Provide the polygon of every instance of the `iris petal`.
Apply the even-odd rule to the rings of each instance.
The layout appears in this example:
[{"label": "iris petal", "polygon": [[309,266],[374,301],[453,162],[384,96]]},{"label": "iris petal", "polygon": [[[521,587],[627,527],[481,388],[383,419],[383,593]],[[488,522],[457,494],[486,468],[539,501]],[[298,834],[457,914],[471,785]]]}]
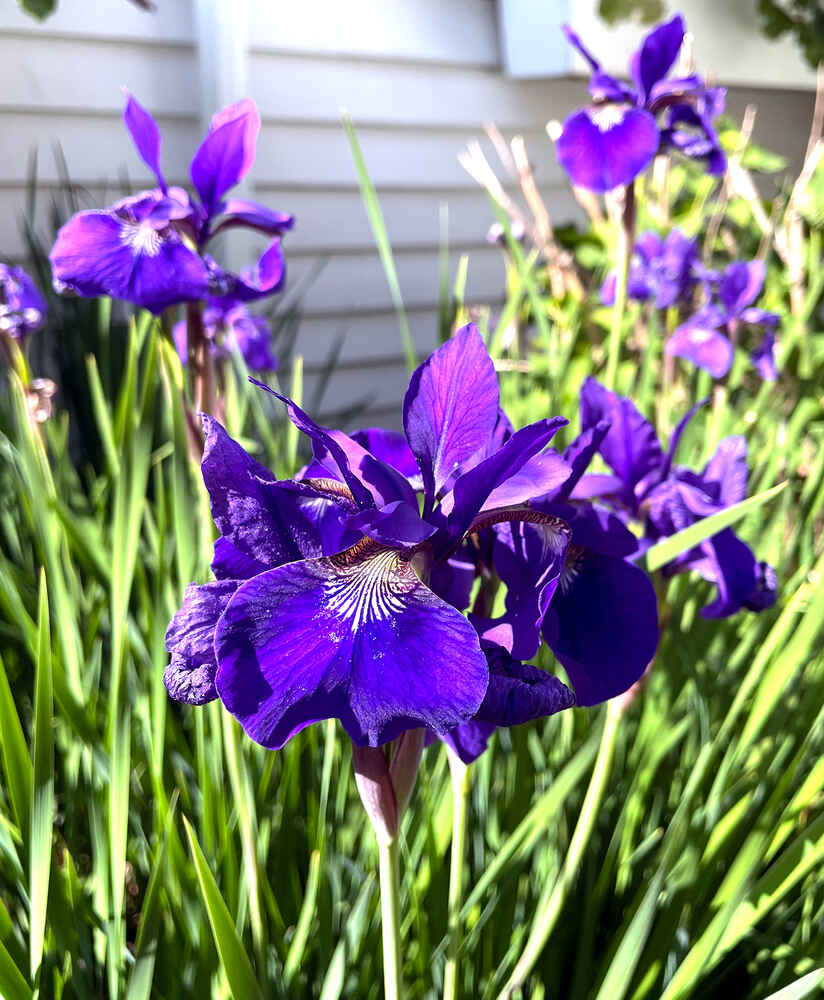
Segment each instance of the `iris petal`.
[{"label": "iris petal", "polygon": [[209,131],[191,161],[191,178],[208,214],[214,213],[222,196],[246,175],[251,167],[255,157],[257,137],[260,129],[260,117],[253,101],[245,99],[229,106],[213,116]]},{"label": "iris petal", "polygon": [[166,192],[166,184],[160,166],[160,157],[162,137],[158,126],[153,116],[126,90],[127,102],[123,114],[123,119],[141,158],[155,175],[162,190]]},{"label": "iris petal", "polygon": [[548,644],[569,674],[578,705],[593,705],[621,694],[639,679],[653,657],[658,640],[657,605],[652,583],[643,571],[622,559],[585,549],[567,567],[561,584],[556,591],[544,621],[543,634]]},{"label": "iris petal", "polygon": [[557,158],[574,185],[600,193],[630,184],[653,160],[660,144],[660,134],[654,117],[644,110],[612,104],[574,112],[564,123],[556,147]]},{"label": "iris petal", "polygon": [[131,222],[108,212],[86,211],[74,215],[60,230],[50,255],[55,285],[59,291],[68,290],[85,297],[110,296],[134,303],[158,314],[170,305],[205,298],[208,292],[208,276],[201,258],[186,246],[174,231],[159,232],[147,222]]},{"label": "iris petal", "polygon": [[409,445],[419,464],[427,503],[430,508],[436,494],[460,465],[488,443],[497,421],[499,393],[495,369],[475,324],[468,324],[437,350],[413,373],[404,399],[403,412],[404,427]]},{"label": "iris petal", "polygon": [[274,749],[283,745],[292,733],[320,717],[339,717],[355,744],[377,746],[397,737],[404,730],[424,725],[442,733],[470,719],[481,705],[488,683],[488,668],[475,631],[462,615],[434,595],[397,552],[361,542],[341,556],[290,563],[249,580],[237,591],[220,620],[215,641],[218,659],[217,688],[224,703],[255,742]]},{"label": "iris petal", "polygon": [[214,680],[217,667],[214,649],[214,634],[218,619],[240,584],[239,580],[224,580],[201,585],[190,584],[186,589],[182,605],[169,624],[165,639],[166,648],[172,656],[164,674],[164,683],[171,696],[179,701],[199,706],[217,697]]}]

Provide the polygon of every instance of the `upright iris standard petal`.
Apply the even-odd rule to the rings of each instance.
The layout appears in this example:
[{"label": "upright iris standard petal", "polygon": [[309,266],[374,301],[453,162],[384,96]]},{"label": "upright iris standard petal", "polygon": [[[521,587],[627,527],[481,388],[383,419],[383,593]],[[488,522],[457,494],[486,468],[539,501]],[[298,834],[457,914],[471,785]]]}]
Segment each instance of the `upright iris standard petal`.
[{"label": "upright iris standard petal", "polygon": [[123,114],[123,119],[141,158],[155,175],[161,189],[165,194],[167,187],[160,165],[160,158],[162,137],[158,126],[153,116],[126,90],[127,101]]},{"label": "upright iris standard petal", "polygon": [[493,492],[521,471],[534,456],[544,449],[557,431],[569,422],[564,418],[556,417],[535,422],[515,432],[499,450],[458,478],[453,488],[453,500],[447,521],[448,533],[453,540],[461,538]]},{"label": "upright iris standard petal", "polygon": [[609,104],[575,112],[566,119],[556,146],[557,158],[575,186],[601,193],[630,184],[652,161],[659,148],[660,136],[654,117],[645,110],[616,104]]},{"label": "upright iris standard petal", "polygon": [[171,696],[179,701],[199,706],[217,697],[214,681],[217,668],[214,647],[214,637],[216,625],[228,602],[239,586],[239,580],[223,580],[200,585],[191,584],[186,589],[182,606],[170,622],[165,638],[166,648],[171,654],[170,662],[164,674],[164,683]]},{"label": "upright iris standard petal", "polygon": [[685,29],[682,16],[678,13],[670,20],[659,25],[645,37],[632,68],[635,82],[645,100],[650,94],[655,84],[666,77],[678,56],[683,41]]},{"label": "upright iris standard petal", "polygon": [[563,458],[551,449],[536,455],[523,465],[520,470],[510,477],[501,485],[495,488],[483,503],[482,511],[518,505],[556,491],[570,479],[571,468]]},{"label": "upright iris standard petal", "polygon": [[295,732],[312,721],[337,716],[356,744],[377,746],[420,724],[442,733],[469,720],[479,708],[487,688],[489,672],[474,629],[461,614],[432,594],[398,552],[363,542],[339,556],[288,564],[249,580],[235,593],[217,627],[216,646],[219,665],[216,684],[221,699],[255,741],[267,747],[280,747]]},{"label": "upright iris standard petal", "polygon": [[658,637],[656,598],[652,583],[642,570],[621,558],[583,548],[570,552],[563,575],[544,619],[543,636],[570,676],[578,705],[593,705],[622,693],[640,678],[654,655]]},{"label": "upright iris standard petal", "polygon": [[70,291],[85,297],[110,296],[132,302],[158,314],[171,304],[206,298],[209,288],[207,271],[199,255],[184,244],[177,232],[167,226],[156,227],[148,216],[141,219],[130,215],[124,202],[120,202],[112,213],[89,211],[74,215],[60,230],[50,255],[55,285],[58,291]]},{"label": "upright iris standard petal", "polygon": [[634,486],[663,464],[664,457],[654,429],[629,399],[619,397],[589,376],[582,386],[580,400],[582,429],[586,430],[604,421],[609,422],[610,427],[600,446],[601,455],[624,483],[628,502],[632,502]]},{"label": "upright iris standard petal", "polygon": [[708,309],[679,326],[667,341],[665,347],[666,353],[672,356],[680,357],[707,371],[715,378],[723,378],[728,372],[733,362],[734,350],[728,338],[711,324],[714,318]]},{"label": "upright iris standard petal", "polygon": [[196,152],[191,164],[191,179],[209,215],[214,214],[223,195],[243,179],[254,162],[257,138],[260,128],[260,116],[253,101],[245,99],[227,107],[213,117],[209,132]]},{"label": "upright iris standard petal", "polygon": [[427,503],[431,506],[436,494],[461,464],[487,444],[497,422],[499,393],[494,366],[476,326],[470,323],[438,349],[413,373],[403,404],[404,427],[409,445],[419,464]]}]

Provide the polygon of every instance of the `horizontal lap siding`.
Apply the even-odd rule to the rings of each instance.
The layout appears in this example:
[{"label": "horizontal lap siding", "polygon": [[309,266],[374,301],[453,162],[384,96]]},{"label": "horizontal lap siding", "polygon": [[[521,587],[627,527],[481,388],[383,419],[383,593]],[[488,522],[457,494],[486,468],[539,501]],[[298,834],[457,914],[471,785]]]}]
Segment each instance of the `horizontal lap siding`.
[{"label": "horizontal lap siding", "polygon": [[[377,420],[394,425],[406,378],[396,316],[362,203],[349,148],[339,123],[342,106],[351,113],[385,215],[414,341],[421,356],[437,344],[441,206],[447,205],[452,276],[460,253],[469,253],[468,300],[477,304],[500,301],[505,273],[500,253],[483,242],[492,214],[486,199],[455,158],[468,140],[482,135],[482,123],[494,119],[508,135],[523,133],[541,189],[556,223],[581,217],[543,129],[547,118],[561,118],[586,97],[583,80],[511,81],[500,74],[494,0],[403,0],[387,5],[368,0],[313,0],[287,5],[249,0],[248,81],[263,118],[256,163],[251,174],[252,195],[270,206],[296,213],[297,227],[286,239],[288,270],[287,298],[299,295],[304,316],[296,345],[307,361],[307,399],[311,399],[330,349],[343,334],[342,356],[324,399],[324,410],[341,409],[367,397]],[[47,232],[50,200],[61,180],[52,146],[61,144],[72,181],[85,189],[80,201],[91,208],[120,195],[124,182],[136,188],[153,183],[121,124],[121,85],[127,85],[157,116],[164,134],[163,164],[170,183],[187,183],[189,159],[201,138],[197,57],[191,1],[162,2],[153,16],[124,1],[107,6],[103,16],[95,0],[74,0],[41,26],[15,9],[5,11],[0,29],[0,128],[6,140],[0,164],[0,256],[18,258],[25,252],[19,228],[32,149],[38,151],[38,230]],[[803,144],[809,103],[798,94],[731,93],[733,108],[755,96],[763,107],[756,135],[785,147]],[[259,239],[232,244],[250,257]]]}]

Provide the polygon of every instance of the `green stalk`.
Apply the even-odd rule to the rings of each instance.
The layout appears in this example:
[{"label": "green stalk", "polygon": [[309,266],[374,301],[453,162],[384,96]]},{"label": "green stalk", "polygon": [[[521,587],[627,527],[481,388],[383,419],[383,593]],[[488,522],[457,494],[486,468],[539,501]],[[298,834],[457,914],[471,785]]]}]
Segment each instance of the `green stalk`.
[{"label": "green stalk", "polygon": [[634,240],[635,220],[635,189],[633,181],[625,189],[623,210],[618,233],[615,302],[613,307],[612,322],[608,345],[608,355],[605,382],[607,388],[614,390],[621,344],[624,314],[626,305],[628,275]]},{"label": "green stalk", "polygon": [[447,745],[447,751],[451,775],[453,819],[450,864],[450,874],[448,904],[448,938],[447,955],[444,976],[443,1000],[456,1000],[458,993],[458,955],[461,943],[461,916],[466,846],[468,804],[471,781],[468,767]]},{"label": "green stalk", "polygon": [[522,985],[540,956],[555,926],[580,869],[588,843],[593,832],[610,774],[619,726],[625,703],[622,699],[614,699],[608,703],[604,728],[593,772],[561,872],[555,883],[548,883],[541,897],[526,945],[498,1000],[509,1000]]},{"label": "green stalk", "polygon": [[399,848],[397,838],[378,837],[382,930],[385,1000],[401,1000],[402,993],[400,934],[400,899]]}]

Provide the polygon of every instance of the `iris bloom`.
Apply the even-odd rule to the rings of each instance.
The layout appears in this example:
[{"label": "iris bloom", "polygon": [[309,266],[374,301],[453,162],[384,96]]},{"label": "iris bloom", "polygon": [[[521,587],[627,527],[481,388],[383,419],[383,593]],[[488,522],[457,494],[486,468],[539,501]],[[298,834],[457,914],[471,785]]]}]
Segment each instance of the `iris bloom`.
[{"label": "iris bloom", "polygon": [[25,340],[29,335],[42,327],[46,314],[46,302],[32,279],[21,268],[6,266],[0,262],[0,333],[17,341]]},{"label": "iris bloom", "polygon": [[[665,453],[651,424],[644,419],[631,400],[617,396],[589,377],[580,391],[582,427],[593,428],[608,420],[610,428],[597,448],[613,475],[584,475],[573,491],[572,497],[599,497],[630,518],[642,522],[646,547],[744,499],[747,485],[747,447],[743,437],[726,437],[701,472],[674,465],[675,452],[682,435],[697,406],[682,419],[673,434]],[[767,563],[757,561],[750,549],[729,527],[684,553],[664,569],[669,574],[695,569],[718,589],[717,597],[700,612],[705,617],[727,617],[744,608],[758,612],[773,605],[777,589],[775,573]]]},{"label": "iris bloom", "polygon": [[[250,313],[243,303],[234,302],[230,299],[207,300],[202,319],[204,332],[211,354],[217,359],[227,359],[235,349],[239,351],[248,369],[259,372],[277,370],[278,362],[272,351],[270,327],[264,317]],[[173,337],[181,362],[185,365],[188,359],[186,321],[181,321],[174,325]]]},{"label": "iris bloom", "polygon": [[[664,239],[650,231],[643,233],[636,242],[628,273],[627,294],[629,298],[641,302],[652,301],[657,309],[664,309],[687,301],[697,282],[696,267],[699,261],[697,240],[689,238],[678,229],[673,229]],[[601,298],[604,304],[611,306],[615,303],[616,274],[611,272],[601,288]]]},{"label": "iris bloom", "polygon": [[719,88],[708,88],[697,74],[672,78],[668,76],[679,54],[685,33],[683,17],[677,15],[650,32],[630,59],[629,72],[632,83],[628,84],[606,73],[572,30],[563,28],[568,39],[593,69],[589,89],[593,102],[590,107],[576,111],[565,120],[556,148],[559,161],[569,175],[574,185],[598,192],[628,185],[648,166],[659,151],[672,147],[690,158],[705,161],[707,170],[714,174],[723,173],[726,161],[711,122],[723,111],[725,91]]},{"label": "iris bloom", "polygon": [[763,379],[773,381],[778,376],[774,359],[775,331],[780,319],[779,315],[752,306],[761,292],[765,276],[765,265],[760,259],[749,262],[739,261],[731,263],[719,278],[710,274],[708,281],[712,291],[712,301],[675,330],[666,345],[666,353],[686,359],[707,371],[715,378],[721,378],[727,374],[732,364],[735,344],[742,326],[764,329],[764,336],[760,345],[751,355],[752,362]]},{"label": "iris bloom", "polygon": [[[129,94],[123,118],[140,157],[157,177],[158,187],[121,200],[103,210],[78,212],[61,228],[50,256],[56,290],[86,297],[109,296],[134,303],[157,314],[174,304],[211,298],[249,301],[280,290],[286,275],[280,244],[280,235],[293,226],[293,217],[245,200],[226,197],[228,191],[244,178],[254,162],[260,119],[253,101],[241,100],[214,115],[210,129],[191,161],[190,175],[197,197],[191,197],[183,188],[167,186],[160,164],[161,133],[153,117]],[[253,228],[272,238],[256,266],[240,276],[224,270],[205,252],[209,242],[219,231],[238,226]]]},{"label": "iris bloom", "polygon": [[403,405],[405,438],[373,429],[357,439],[319,427],[293,403],[281,397],[294,424],[312,440],[314,459],[301,480],[278,482],[207,416],[203,473],[220,536],[215,545],[214,582],[189,587],[165,637],[172,657],[164,679],[172,696],[197,705],[218,696],[255,742],[276,749],[314,720],[338,717],[357,746],[379,746],[421,726],[443,735],[472,719],[494,725],[510,725],[572,705],[573,695],[556,677],[524,664],[503,646],[483,637],[458,608],[464,589],[459,554],[465,540],[498,523],[526,521],[543,525],[558,573],[572,532],[563,520],[526,505],[569,479],[570,465],[546,447],[565,419],[542,419],[516,432],[502,433],[496,374],[478,331],[470,324],[414,371]]}]

